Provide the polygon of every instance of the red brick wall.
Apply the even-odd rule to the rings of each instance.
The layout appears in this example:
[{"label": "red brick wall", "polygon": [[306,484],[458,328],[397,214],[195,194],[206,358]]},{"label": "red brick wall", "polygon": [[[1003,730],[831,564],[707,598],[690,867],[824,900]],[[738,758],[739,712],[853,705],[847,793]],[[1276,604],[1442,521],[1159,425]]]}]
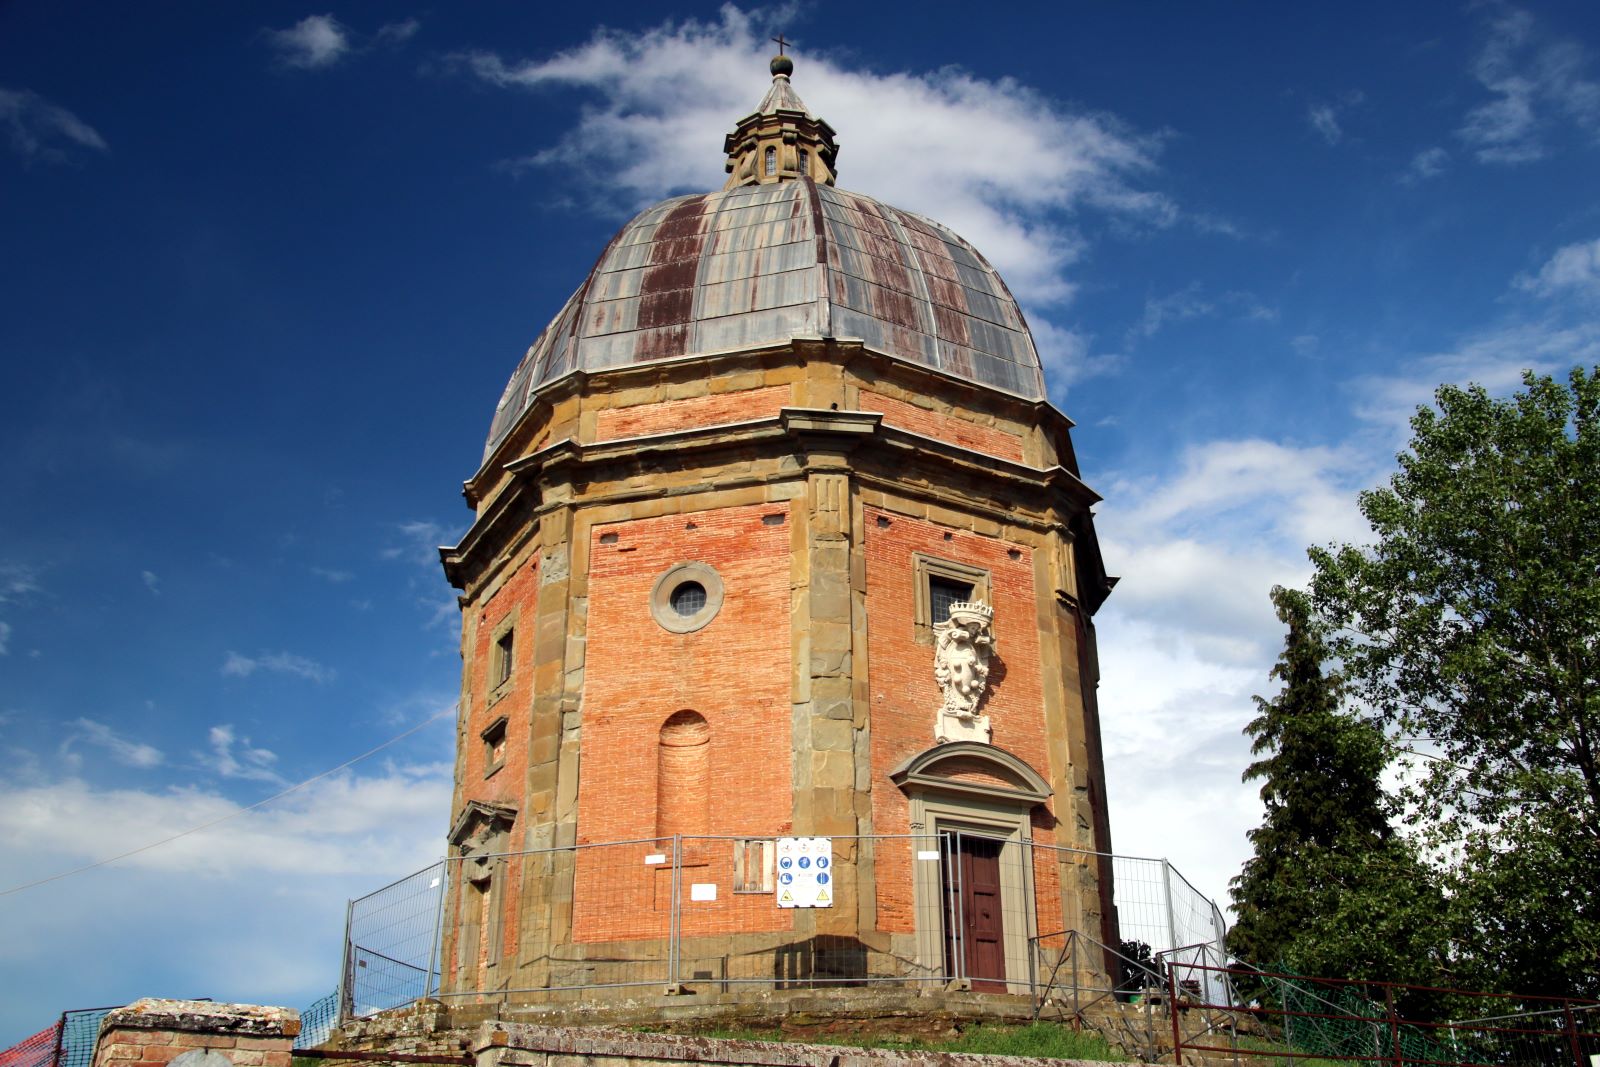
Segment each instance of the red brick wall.
[{"label": "red brick wall", "polygon": [[[792,809],[790,579],[790,523],[788,503],[781,502],[601,525],[592,530],[578,828],[580,843],[652,838],[658,825],[658,771],[662,725],[677,711],[692,710],[705,718],[711,736],[705,747],[706,828],[710,834],[780,835],[790,830]],[[657,936],[670,888],[667,875],[643,863],[655,845],[581,851],[575,900],[575,940],[588,941]],[[666,569],[689,560],[711,565],[722,578],[726,600],[714,620],[696,632],[676,635],[657,624],[648,609],[652,586]],[[726,877],[717,877],[722,887],[716,909],[685,908],[685,933],[711,921],[750,930],[783,929],[790,923],[767,895],[731,898]],[[689,861],[708,865],[704,874],[685,871],[684,900],[691,882],[706,880],[731,863],[731,843],[691,844]],[[676,801],[694,808],[693,797]]]},{"label": "red brick wall", "polygon": [[[934,745],[935,718],[942,698],[933,676],[933,647],[915,640],[915,551],[989,571],[996,653],[991,661],[988,693],[980,711],[991,717],[993,744],[1018,756],[1047,777],[1049,765],[1043,708],[1041,666],[1031,551],[996,539],[870,508],[864,508],[872,735],[873,825],[878,834],[909,833],[909,800],[887,782],[888,774],[899,762]],[[915,928],[908,853],[892,849],[879,851],[879,928],[907,933]],[[1053,834],[1045,826],[1034,833],[1041,844],[1053,841]],[[1036,886],[1042,900],[1048,890],[1042,879]],[[890,523],[880,527],[880,516]]]},{"label": "red brick wall", "polygon": [[[538,577],[535,562],[531,561],[520,567],[480,608],[475,645],[465,666],[470,694],[463,777],[463,800],[520,806],[527,764],[530,728],[528,707],[532,683],[534,624],[537,609]],[[517,611],[513,649],[513,669],[506,693],[491,706],[489,701],[494,689],[490,679],[495,660],[493,644],[497,627],[513,611]],[[504,765],[490,778],[483,777],[489,760],[480,733],[501,714],[507,717]]]},{"label": "red brick wall", "polygon": [[1020,436],[991,427],[982,426],[956,417],[929,410],[865,389],[860,392],[858,404],[861,410],[883,413],[886,424],[995,456],[1020,462],[1024,459]]},{"label": "red brick wall", "polygon": [[[468,712],[464,742],[462,799],[521,808],[528,762],[534,633],[539,583],[535,559],[524,564],[478,609],[478,626],[470,659],[464,666],[468,681]],[[517,920],[520,892],[520,873],[516,861],[506,862],[494,886],[493,903],[501,918],[501,960],[514,958],[521,932]],[[495,689],[491,681],[495,663],[494,638],[499,626],[514,610],[517,614],[513,644],[513,671],[503,694],[492,705],[488,702]],[[503,762],[492,777],[484,778],[490,760],[480,733],[502,714],[507,720]],[[527,826],[520,815],[505,846],[509,851],[523,847]],[[481,951],[467,950],[482,963],[486,963],[488,916],[483,916]],[[464,879],[450,878],[458,899],[471,896]],[[452,911],[477,905],[466,898],[452,901]],[[461,952],[457,951],[449,962],[453,977]]]},{"label": "red brick wall", "polygon": [[729,393],[657,402],[601,411],[597,414],[596,437],[602,441],[684,429],[745,421],[774,416],[790,400],[789,386],[769,386]]}]

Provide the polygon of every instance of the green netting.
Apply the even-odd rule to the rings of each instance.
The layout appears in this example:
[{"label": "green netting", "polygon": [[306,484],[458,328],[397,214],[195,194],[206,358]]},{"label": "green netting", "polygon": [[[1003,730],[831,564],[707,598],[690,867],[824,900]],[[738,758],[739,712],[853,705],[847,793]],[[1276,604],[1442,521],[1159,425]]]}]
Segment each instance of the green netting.
[{"label": "green netting", "polygon": [[1405,1023],[1396,1028],[1384,1019],[1387,1008],[1347,987],[1326,987],[1307,982],[1279,979],[1274,982],[1284,1017],[1284,1041],[1298,1051],[1327,1056],[1352,1057],[1394,1062],[1397,1040],[1404,1059],[1445,1063],[1461,1062],[1456,1049],[1441,1044],[1423,1029]]}]

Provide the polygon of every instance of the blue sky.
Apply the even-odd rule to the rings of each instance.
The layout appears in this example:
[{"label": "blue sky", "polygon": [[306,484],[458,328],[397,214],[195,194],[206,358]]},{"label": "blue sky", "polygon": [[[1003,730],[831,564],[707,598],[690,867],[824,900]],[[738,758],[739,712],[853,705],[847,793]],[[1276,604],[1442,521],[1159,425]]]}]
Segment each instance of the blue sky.
[{"label": "blue sky", "polygon": [[1099,618],[1112,827],[1118,851],[1168,856],[1202,889],[1222,898],[1258,816],[1240,733],[1280,642],[1266,589],[1306,577],[1305,545],[1362,536],[1353,494],[1387,475],[1409,411],[1443,380],[1512,388],[1521,370],[1600,362],[1600,11],[1592,3],[1051,5],[1047,13],[966,5],[816,2],[772,9],[685,5],[562,9],[529,5],[9,3],[0,9],[0,780],[0,890],[91,862],[238,811],[426,722],[375,756],[215,828],[110,866],[0,897],[0,1046],[44,1025],[61,1009],[175,994],[305,1005],[334,986],[344,901],[438,856],[447,820],[450,706],[458,683],[454,602],[432,550],[466,528],[459,483],[475,469],[496,398],[521,354],[631,212],[667,195],[721,184],[721,137],[764,93],[770,32],[788,33],[801,96],[840,132],[839,183],[942,220],[986,252],[1025,304],[1099,508],[1107,559],[1124,580]]}]

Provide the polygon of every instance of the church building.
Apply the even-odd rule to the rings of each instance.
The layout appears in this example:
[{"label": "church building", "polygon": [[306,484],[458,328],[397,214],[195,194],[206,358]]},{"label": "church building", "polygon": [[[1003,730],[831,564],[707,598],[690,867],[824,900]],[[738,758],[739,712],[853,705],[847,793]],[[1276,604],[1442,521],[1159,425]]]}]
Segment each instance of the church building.
[{"label": "church building", "polygon": [[442,996],[499,990],[505,1000],[646,984],[688,994],[752,984],[926,981],[1000,992],[1025,990],[1032,938],[1074,930],[1115,946],[1093,616],[1110,591],[1066,416],[1050,404],[1034,339],[1003,279],[973,246],[935,221],[836,186],[839,144],[791,86],[792,61],[779,55],[765,99],[726,136],[726,186],[657,203],[623,226],[518,364],[494,413],[481,465],[464,486],[476,521],[442,561],[461,598],[463,671],[440,968]]}]

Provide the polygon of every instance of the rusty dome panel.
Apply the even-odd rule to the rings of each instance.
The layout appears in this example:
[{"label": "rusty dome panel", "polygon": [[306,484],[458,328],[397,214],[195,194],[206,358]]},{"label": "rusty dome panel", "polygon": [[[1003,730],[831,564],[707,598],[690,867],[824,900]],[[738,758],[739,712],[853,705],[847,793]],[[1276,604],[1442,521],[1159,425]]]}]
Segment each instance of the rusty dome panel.
[{"label": "rusty dome panel", "polygon": [[580,368],[587,371],[785,343],[797,337],[858,339],[870,349],[1032,400],[1045,397],[1040,362],[1020,311],[999,276],[970,245],[938,224],[855,193],[807,181],[790,181],[671,199],[642,212],[614,237],[587,278],[531,346],[509,382],[494,416],[484,458],[499,444],[544,386]]}]

